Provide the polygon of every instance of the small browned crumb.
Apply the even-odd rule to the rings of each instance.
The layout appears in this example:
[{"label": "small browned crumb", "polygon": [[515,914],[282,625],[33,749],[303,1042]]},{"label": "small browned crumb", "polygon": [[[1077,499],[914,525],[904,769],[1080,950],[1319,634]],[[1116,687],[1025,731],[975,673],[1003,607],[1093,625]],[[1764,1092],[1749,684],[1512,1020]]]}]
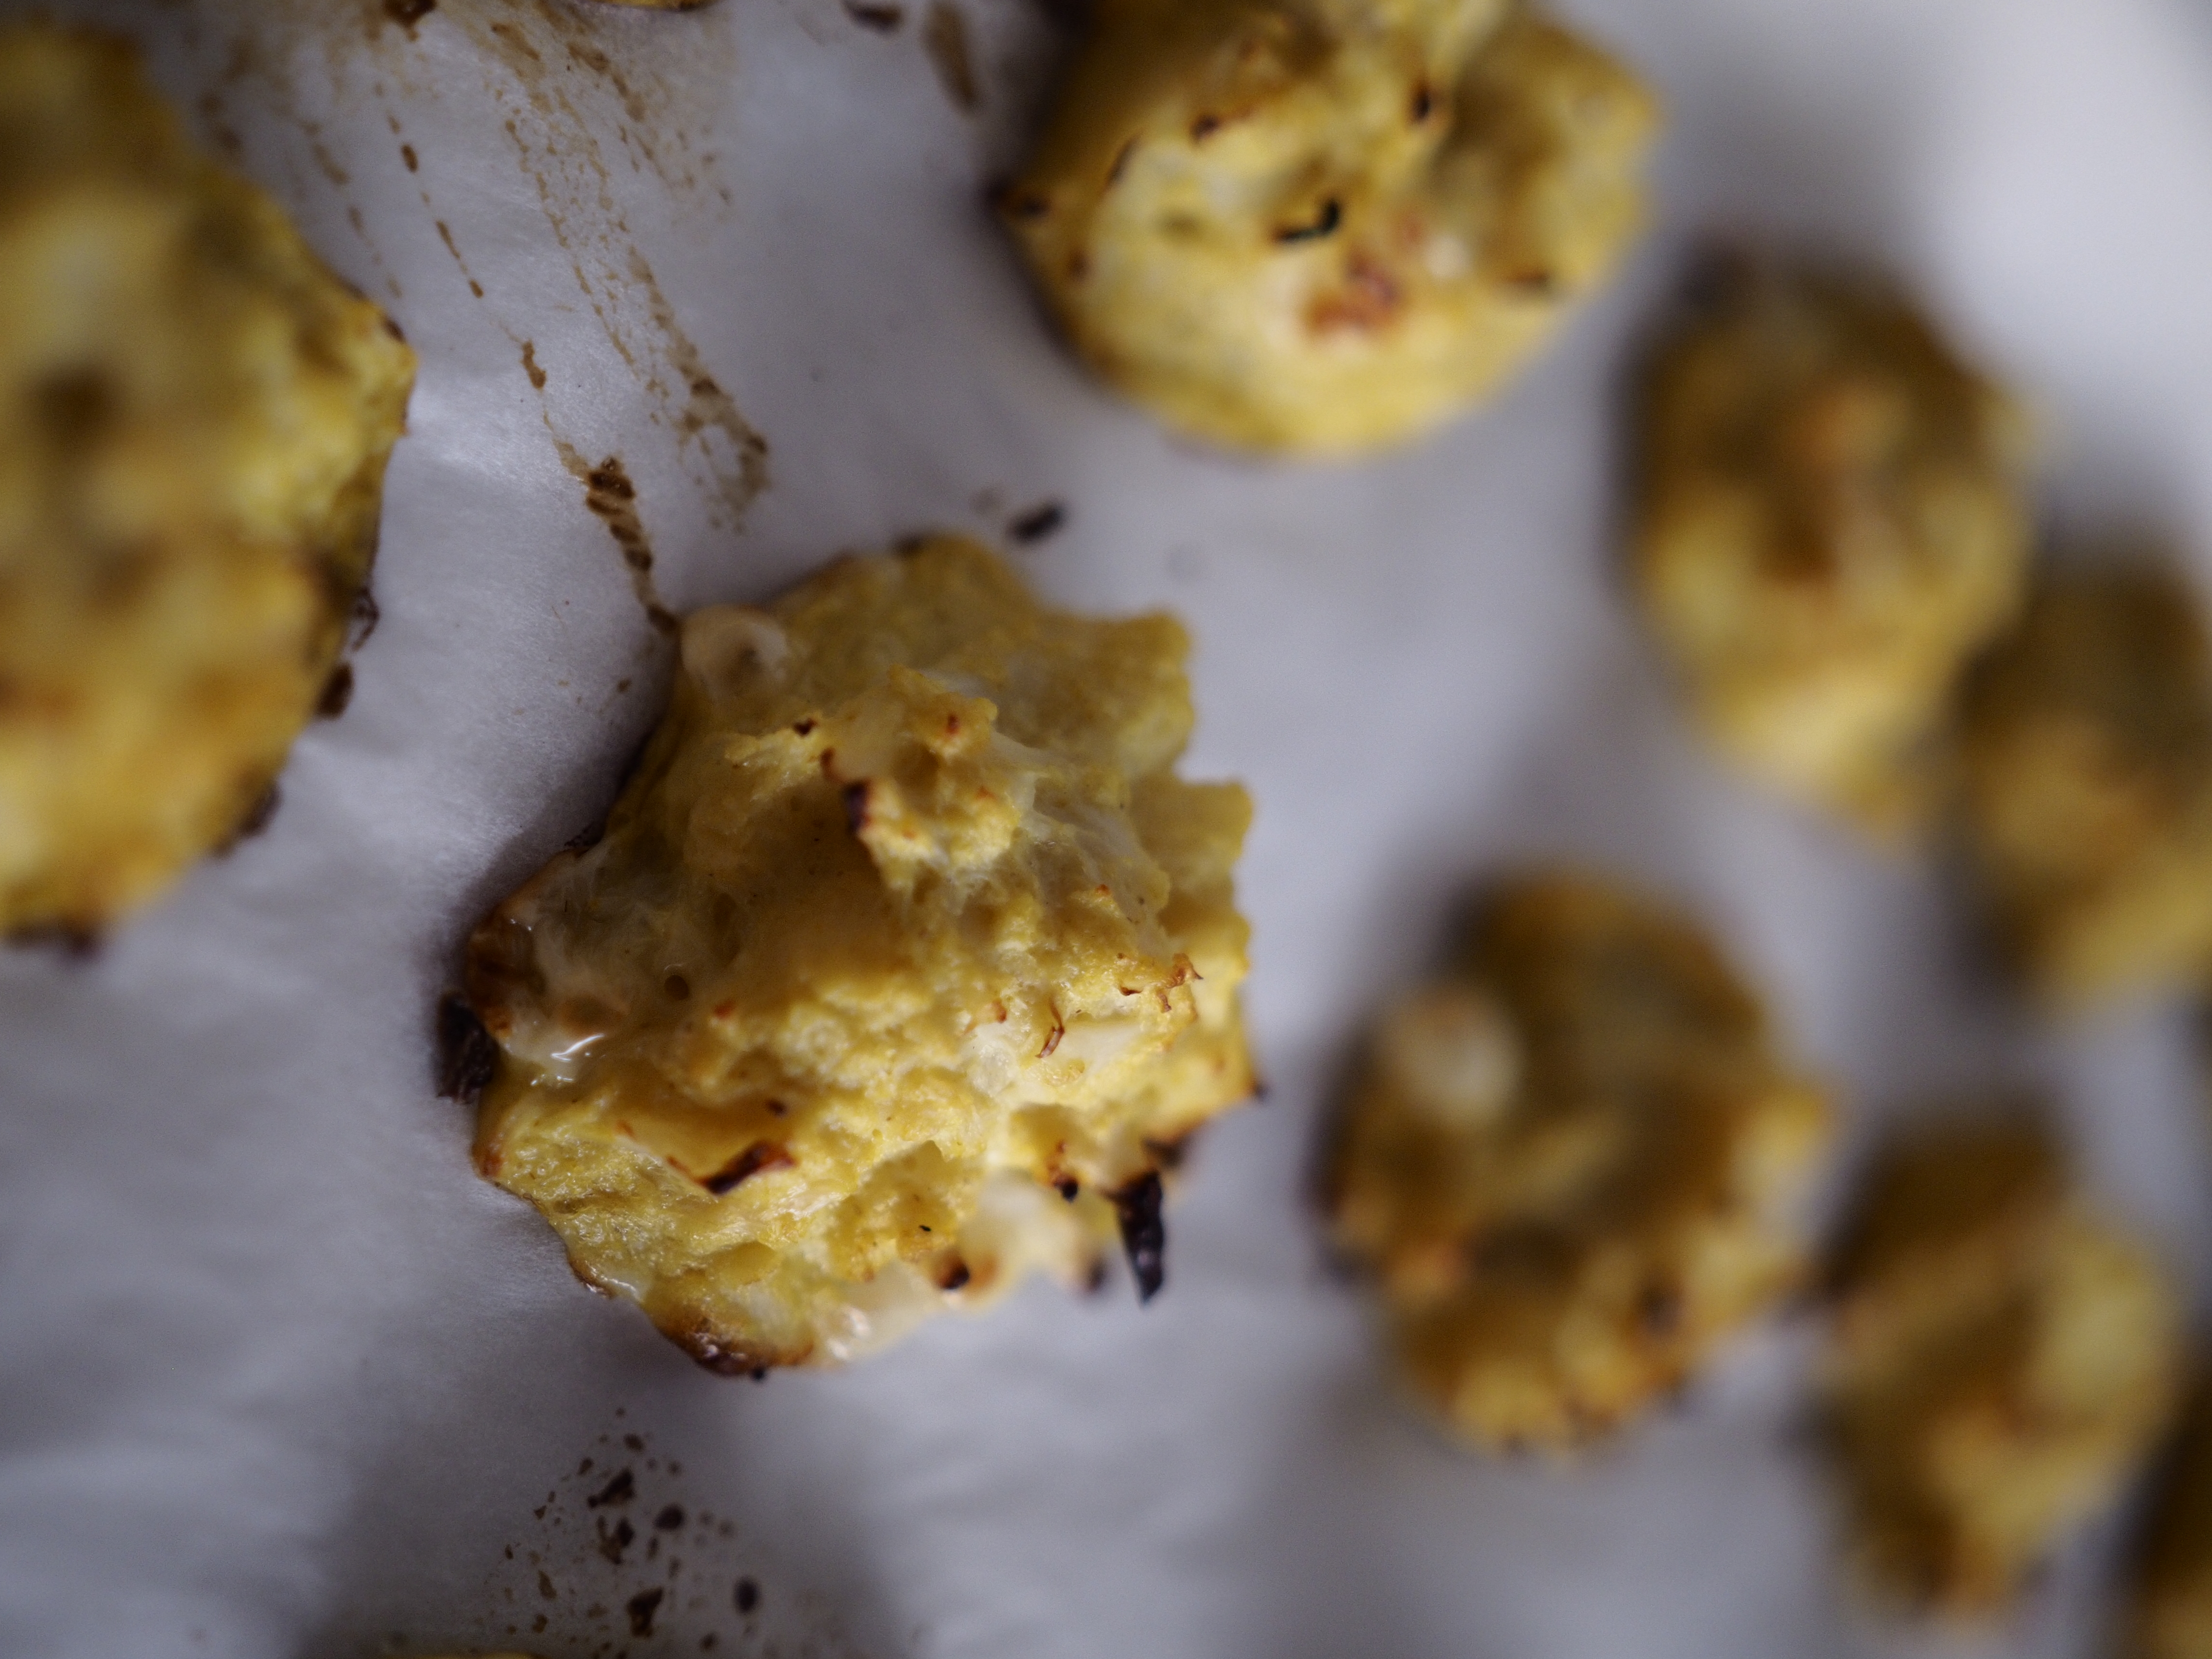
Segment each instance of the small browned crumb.
[{"label": "small browned crumb", "polygon": [[1725,755],[1776,787],[1892,836],[1919,825],[1933,804],[1932,752],[1966,660],[2013,617],[2025,585],[2030,530],[2024,491],[2029,442],[2022,411],[1958,356],[1902,295],[1863,275],[1714,255],[1682,319],[1647,362],[1638,392],[1632,561],[1644,611],[1708,736]]},{"label": "small browned crumb", "polygon": [[2194,981],[2212,966],[2212,666],[2195,596],[2179,575],[2150,563],[2052,572],[2038,587],[2021,624],[1976,671],[1964,700],[1960,750],[1964,826],[1967,845],[2000,940],[2029,981],[2054,1005],[2080,1005],[2125,990]]},{"label": "small browned crumb", "polygon": [[1850,1510],[1856,1565],[1875,1593],[1917,1610],[1956,1616],[1987,1615],[2011,1605],[2066,1530],[2109,1502],[2166,1428],[2179,1370],[2178,1308],[2166,1279],[2145,1249],[2094,1212],[2078,1192],[2059,1150],[2035,1123],[2000,1121],[1939,1126],[1898,1145],[1874,1173],[1834,1269],[1833,1341],[1825,1385],[1831,1443]]},{"label": "small browned crumb", "polygon": [[1401,1002],[1382,1023],[1333,1160],[1328,1194],[1335,1243],[1376,1279],[1399,1360],[1416,1389],[1468,1439],[1487,1449],[1568,1449],[1619,1426],[1694,1373],[1723,1340],[1801,1280],[1805,1255],[1786,1214],[1804,1173],[1828,1140],[1825,1092],[1778,1060],[1759,1000],[1695,925],[1666,908],[1591,878],[1547,876],[1510,883],[1497,894],[1455,973]]},{"label": "small browned crumb", "polygon": [[2156,1496],[2139,1538],[2124,1622],[2124,1650],[2129,1659],[2204,1659],[2212,1653],[2212,1377],[2200,1374],[2178,1436],[2163,1459]]}]

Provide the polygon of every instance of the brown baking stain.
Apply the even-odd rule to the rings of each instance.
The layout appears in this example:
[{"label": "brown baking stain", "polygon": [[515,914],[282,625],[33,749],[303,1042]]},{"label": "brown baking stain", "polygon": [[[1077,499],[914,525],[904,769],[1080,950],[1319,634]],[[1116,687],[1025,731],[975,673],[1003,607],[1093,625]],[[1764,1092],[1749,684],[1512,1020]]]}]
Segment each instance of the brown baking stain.
[{"label": "brown baking stain", "polygon": [[536,361],[534,341],[524,340],[520,346],[521,362],[534,389],[541,392],[544,390],[548,379],[546,373]]},{"label": "brown baking stain", "polygon": [[950,0],[933,0],[923,21],[922,44],[948,100],[963,113],[974,113],[982,104],[981,87],[975,75],[965,17]]},{"label": "brown baking stain", "polygon": [[904,10],[902,5],[885,3],[868,3],[866,0],[845,0],[845,11],[854,22],[874,32],[887,33],[896,32],[903,23]]},{"label": "brown baking stain", "polygon": [[437,8],[437,0],[382,0],[381,10],[385,15],[405,28],[410,36],[414,35],[417,25]]},{"label": "brown baking stain", "polygon": [[555,443],[565,466],[586,488],[586,507],[608,528],[630,574],[633,587],[650,623],[661,633],[674,634],[678,619],[659,600],[653,579],[653,556],[637,507],[637,492],[620,457],[610,456],[593,465],[572,445],[556,434]]}]

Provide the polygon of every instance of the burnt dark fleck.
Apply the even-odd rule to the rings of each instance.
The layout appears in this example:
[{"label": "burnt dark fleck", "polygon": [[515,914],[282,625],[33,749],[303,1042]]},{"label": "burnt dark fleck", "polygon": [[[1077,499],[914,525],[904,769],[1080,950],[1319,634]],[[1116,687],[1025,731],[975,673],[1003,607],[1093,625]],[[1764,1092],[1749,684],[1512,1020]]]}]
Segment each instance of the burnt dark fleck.
[{"label": "burnt dark fleck", "polygon": [[1426,82],[1416,83],[1413,90],[1409,110],[1411,120],[1417,125],[1425,121],[1433,111],[1434,102],[1432,93]]},{"label": "burnt dark fleck", "polygon": [[461,994],[449,993],[441,999],[438,1009],[439,1095],[467,1106],[474,1106],[495,1074],[498,1049],[479,1017]]},{"label": "burnt dark fleck", "polygon": [[625,1606],[631,1633],[635,1636],[644,1637],[653,1635],[655,1618],[665,1595],[665,1590],[659,1586],[641,1592],[630,1598]]},{"label": "burnt dark fleck", "polygon": [[281,804],[281,794],[277,785],[272,781],[246,810],[229,836],[216,850],[218,856],[228,854],[240,842],[259,836],[268,828]]},{"label": "burnt dark fleck", "polygon": [[1201,143],[1221,126],[1220,119],[1213,115],[1202,113],[1194,120],[1189,130],[1189,136],[1193,141]]},{"label": "burnt dark fleck", "polygon": [[625,1468],[618,1473],[597,1493],[586,1498],[587,1508],[594,1509],[608,1506],[618,1506],[632,1500],[635,1494],[634,1474],[631,1470]]},{"label": "burnt dark fleck", "polygon": [[811,734],[816,729],[817,722],[810,718],[799,720],[792,728],[795,734],[803,738]]},{"label": "burnt dark fleck", "polygon": [[1079,1184],[1073,1177],[1064,1177],[1055,1183],[1056,1189],[1065,1200],[1073,1203],[1080,1193]]},{"label": "burnt dark fleck", "polygon": [[782,1146],[763,1140],[746,1148],[720,1170],[709,1176],[702,1183],[709,1192],[718,1196],[726,1194],[753,1176],[764,1170],[790,1167],[793,1162],[792,1156]]},{"label": "burnt dark fleck", "polygon": [[655,1516],[653,1523],[655,1529],[667,1531],[679,1529],[684,1523],[686,1514],[682,1505],[672,1504],[666,1506]]},{"label": "burnt dark fleck", "polygon": [[738,1579],[735,1588],[734,1604],[740,1614],[750,1614],[757,1609],[761,1600],[760,1591],[756,1581],[749,1577]]},{"label": "burnt dark fleck", "polygon": [[415,26],[436,9],[437,0],[384,0],[384,10],[390,18],[412,31]]},{"label": "burnt dark fleck", "polygon": [[971,1279],[971,1271],[964,1261],[954,1261],[939,1280],[940,1289],[948,1293],[957,1291],[965,1286]]},{"label": "burnt dark fleck", "polygon": [[1058,501],[1046,501],[1030,508],[1016,517],[1008,526],[1008,534],[1014,542],[1026,546],[1048,538],[1065,526],[1067,516],[1065,506]]},{"label": "burnt dark fleck", "polygon": [[1331,198],[1323,202],[1315,220],[1310,224],[1285,228],[1275,232],[1274,239],[1279,244],[1290,245],[1325,239],[1338,230],[1341,222],[1341,205],[1336,198]]},{"label": "burnt dark fleck", "polygon": [[1159,1174],[1150,1171],[1112,1194],[1127,1255],[1136,1282],[1140,1303],[1148,1303],[1164,1287],[1166,1240],[1162,1209],[1164,1191]]},{"label": "burnt dark fleck", "polygon": [[355,675],[350,665],[342,662],[334,667],[318,698],[315,713],[320,718],[328,720],[340,717],[349,705],[355,688]]}]

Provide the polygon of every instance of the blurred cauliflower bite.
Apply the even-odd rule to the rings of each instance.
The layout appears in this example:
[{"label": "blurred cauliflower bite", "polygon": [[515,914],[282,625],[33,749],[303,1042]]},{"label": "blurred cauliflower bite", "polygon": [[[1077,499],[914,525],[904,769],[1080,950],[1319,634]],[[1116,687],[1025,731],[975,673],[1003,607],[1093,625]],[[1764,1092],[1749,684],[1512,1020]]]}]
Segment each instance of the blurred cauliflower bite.
[{"label": "blurred cauliflower bite", "polygon": [[1413,995],[1385,1018],[1344,1125],[1328,1184],[1335,1242],[1376,1278],[1400,1362],[1416,1389],[1473,1442],[1490,1449],[1570,1448],[1616,1427],[1692,1373],[1722,1340],[1798,1283],[1803,1255],[1784,1214],[1806,1170],[1827,1141],[1829,1117],[1823,1091],[1777,1061],[1758,1003],[1708,941],[1678,915],[1606,884],[1550,876],[1512,884],[1495,897],[1458,975]]},{"label": "blurred cauliflower bite", "polygon": [[2031,530],[2024,492],[2029,445],[2026,417],[1999,390],[1970,369],[1898,295],[1863,278],[1722,256],[1703,271],[1689,314],[1647,365],[1640,391],[1633,560],[1644,609],[1705,728],[1723,752],[1781,788],[1889,832],[1913,824],[1929,805],[1929,756],[1967,659],[2013,617],[2024,586]]},{"label": "blurred cauliflower bite", "polygon": [[1630,74],[1570,33],[1497,0],[1101,0],[1094,33],[1027,167],[997,198],[1058,322],[1090,365],[1171,427],[1227,447],[1321,454],[1357,453],[1419,434],[1479,399],[1534,353],[1563,314],[1608,274],[1643,221],[1638,169],[1656,121],[1652,97]]},{"label": "blurred cauliflower bite", "polygon": [[469,947],[469,999],[503,1054],[483,1103],[477,1153],[483,1173],[544,1211],[587,1282],[636,1300],[662,1330],[717,1370],[838,1361],[890,1338],[934,1310],[981,1302],[1035,1265],[1081,1279],[1120,1229],[1147,1293],[1157,1283],[1158,1176],[1191,1131],[1252,1089],[1237,1004],[1247,927],[1234,908],[1231,875],[1249,814],[1240,787],[1185,783],[1171,770],[1191,726],[1182,628],[1164,616],[1097,622],[1042,609],[991,554],[946,538],[893,556],[842,561],[765,610],[720,606],[687,619],[672,704],[595,847],[560,855],[486,920]]},{"label": "blurred cauliflower bite", "polygon": [[2198,981],[2212,966],[2212,664],[2193,593],[2179,575],[2138,565],[2054,572],[2038,587],[2020,627],[1976,669],[1962,705],[1961,769],[1966,838],[2002,942],[2040,992],[2057,1004],[2078,1004],[2134,986]]},{"label": "blurred cauliflower bite", "polygon": [[194,150],[121,41],[32,24],[0,30],[0,933],[51,928],[89,934],[161,890],[183,866],[232,836],[260,801],[329,679],[373,554],[382,471],[402,425],[414,361],[380,311],[331,276],[266,196]]},{"label": "blurred cauliflower bite", "polygon": [[1835,1334],[1827,1387],[1829,1413],[1862,1568],[1874,1587],[1919,1607],[1955,1614],[1991,1612],[2010,1602],[2067,1528],[2111,1500],[2165,1428],[2177,1382],[2179,1310],[2172,1291],[2148,1254],[2094,1213],[2075,1191],[2056,1146],[2033,1125],[1998,1123],[1945,1127],[1904,1145],[1879,1168],[1835,1272]]}]

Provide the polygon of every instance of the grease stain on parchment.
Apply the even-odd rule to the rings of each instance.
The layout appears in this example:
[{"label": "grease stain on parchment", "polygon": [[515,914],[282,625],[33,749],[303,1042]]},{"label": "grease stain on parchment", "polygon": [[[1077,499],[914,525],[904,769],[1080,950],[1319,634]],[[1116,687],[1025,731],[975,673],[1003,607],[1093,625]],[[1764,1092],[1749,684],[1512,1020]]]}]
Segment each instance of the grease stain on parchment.
[{"label": "grease stain on parchment", "polygon": [[556,433],[553,438],[565,467],[586,489],[586,507],[607,527],[629,572],[633,587],[649,622],[659,632],[672,635],[678,628],[678,619],[660,600],[653,578],[654,557],[638,510],[636,489],[619,456],[609,456],[595,465],[580,451]]},{"label": "grease stain on parchment", "polygon": [[[326,141],[316,112],[325,99],[302,87],[319,51],[330,92],[342,100],[367,91],[382,106],[426,211],[474,296],[487,297],[445,216],[462,206],[436,199],[434,151],[402,135],[400,105],[479,95],[489,100],[598,328],[651,401],[650,420],[672,436],[679,465],[700,488],[709,521],[726,532],[739,528],[747,506],[768,484],[768,445],[725,389],[665,291],[616,199],[650,176],[682,213],[725,212],[733,199],[705,142],[735,66],[727,27],[684,15],[574,4],[572,0],[351,0],[328,7],[269,6],[264,0],[199,0],[188,15],[194,50],[222,64],[219,86],[232,89],[248,81],[298,134],[325,185],[349,198],[348,215],[391,295],[399,294],[363,223],[352,176]],[[458,33],[472,46],[483,74],[480,89],[430,84],[428,56],[441,30]],[[222,95],[211,93],[202,117],[227,151],[240,148]],[[500,317],[500,325],[519,346],[530,320]],[[549,403],[546,424],[556,434],[573,422]],[[549,398],[540,375],[531,373],[533,391]]]}]

